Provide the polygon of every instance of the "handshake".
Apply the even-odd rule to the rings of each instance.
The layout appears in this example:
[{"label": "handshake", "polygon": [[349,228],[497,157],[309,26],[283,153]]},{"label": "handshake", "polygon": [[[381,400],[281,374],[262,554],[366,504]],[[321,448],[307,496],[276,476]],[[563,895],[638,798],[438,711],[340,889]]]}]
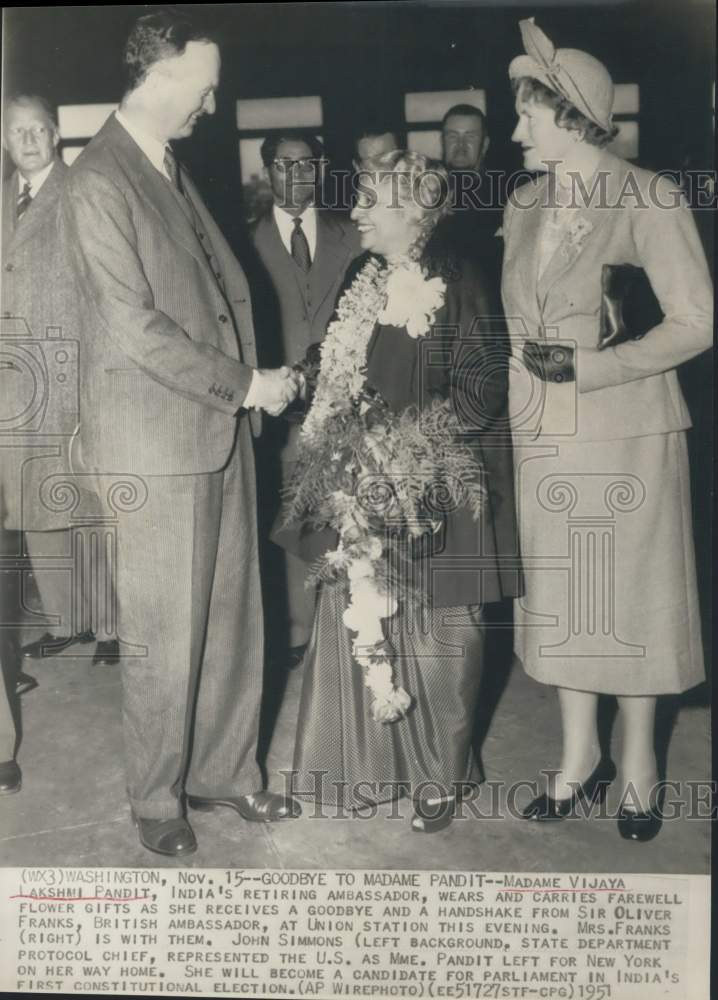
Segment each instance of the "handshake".
[{"label": "handshake", "polygon": [[261,409],[273,416],[279,416],[297,397],[300,393],[302,384],[302,377],[290,368],[283,366],[278,369],[256,369],[253,375],[252,381],[243,405],[247,409]]}]

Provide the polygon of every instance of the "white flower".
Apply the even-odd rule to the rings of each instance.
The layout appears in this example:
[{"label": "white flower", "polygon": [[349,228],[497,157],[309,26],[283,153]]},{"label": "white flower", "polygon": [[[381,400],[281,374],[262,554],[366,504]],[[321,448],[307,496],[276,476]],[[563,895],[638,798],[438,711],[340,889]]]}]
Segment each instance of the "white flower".
[{"label": "white flower", "polygon": [[381,557],[383,553],[383,546],[380,540],[373,535],[369,543],[368,557],[373,561],[378,561]]},{"label": "white flower", "polygon": [[415,339],[427,333],[438,310],[443,305],[445,290],[445,282],[439,277],[427,279],[418,263],[397,266],[389,276],[386,287],[387,301],[378,318],[381,323],[398,327],[405,327],[409,336]]}]

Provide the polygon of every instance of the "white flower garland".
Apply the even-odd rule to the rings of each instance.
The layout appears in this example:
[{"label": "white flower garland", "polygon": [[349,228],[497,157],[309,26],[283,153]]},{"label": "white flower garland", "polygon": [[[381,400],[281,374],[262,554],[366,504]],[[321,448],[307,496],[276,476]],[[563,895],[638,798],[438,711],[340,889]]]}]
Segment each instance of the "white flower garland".
[{"label": "white flower garland", "polygon": [[[384,267],[373,257],[361,270],[339,302],[336,319],[329,326],[326,337],[320,347],[321,364],[314,400],[302,428],[302,436],[308,443],[318,439],[330,417],[351,407],[365,386],[367,348],[377,322],[403,328],[415,339],[428,333],[436,313],[444,302],[445,284],[441,278],[427,279],[419,264],[407,260]],[[383,633],[382,620],[393,616],[398,609],[398,602],[379,582],[383,550],[382,543],[368,532],[364,513],[354,496],[338,491],[330,498],[341,523],[337,550],[331,554],[330,563],[346,571],[349,584],[349,601],[343,616],[344,625],[353,633],[352,656],[365,669],[365,682],[372,694],[372,715],[377,722],[392,722],[403,716],[411,705],[411,698],[403,688],[394,686],[392,666]]]},{"label": "white flower garland", "polygon": [[320,346],[321,365],[317,385],[312,404],[302,427],[301,436],[310,441],[320,435],[327,420],[335,413],[347,408],[362,390],[365,380],[366,351],[386,295],[387,273],[376,258],[371,258],[357,275],[349,288],[342,296],[338,305],[336,317],[328,328],[326,336]]}]

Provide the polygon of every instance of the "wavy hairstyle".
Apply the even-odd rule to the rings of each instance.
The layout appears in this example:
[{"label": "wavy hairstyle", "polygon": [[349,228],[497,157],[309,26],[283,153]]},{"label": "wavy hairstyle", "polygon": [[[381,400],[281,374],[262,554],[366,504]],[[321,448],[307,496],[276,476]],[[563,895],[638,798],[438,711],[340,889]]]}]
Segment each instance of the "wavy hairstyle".
[{"label": "wavy hairstyle", "polygon": [[358,175],[368,175],[380,183],[393,177],[397,178],[394,190],[400,207],[415,212],[420,233],[412,246],[410,253],[413,259],[419,260],[428,241],[436,226],[450,211],[449,181],[447,171],[441,163],[422,154],[400,149],[387,152],[367,160]]},{"label": "wavy hairstyle", "polygon": [[620,131],[615,126],[608,131],[586,117],[568,100],[541,82],[531,77],[521,77],[511,81],[514,94],[522,102],[534,102],[553,109],[555,122],[558,127],[581,133],[583,141],[598,147],[606,146]]}]

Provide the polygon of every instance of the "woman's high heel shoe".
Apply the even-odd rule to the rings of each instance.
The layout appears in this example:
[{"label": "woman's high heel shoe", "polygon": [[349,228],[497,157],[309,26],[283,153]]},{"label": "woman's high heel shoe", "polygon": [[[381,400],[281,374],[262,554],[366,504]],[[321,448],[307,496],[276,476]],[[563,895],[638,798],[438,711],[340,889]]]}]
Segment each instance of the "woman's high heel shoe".
[{"label": "woman's high heel shoe", "polygon": [[411,822],[411,828],[413,832],[428,833],[434,833],[446,828],[452,821],[455,811],[456,801],[452,796],[451,798],[432,801],[417,801],[414,806],[415,812]]},{"label": "woman's high heel shoe", "polygon": [[586,780],[568,798],[556,799],[544,792],[534,799],[521,813],[522,818],[539,821],[554,821],[563,819],[570,814],[577,803],[588,800],[593,804],[600,805],[605,797],[609,786],[616,776],[617,772],[615,764],[609,759],[602,759]]},{"label": "woman's high heel shoe", "polygon": [[663,818],[661,812],[658,807],[648,812],[638,812],[622,807],[619,811],[617,822],[619,834],[623,839],[644,842],[652,840],[661,830]]}]

